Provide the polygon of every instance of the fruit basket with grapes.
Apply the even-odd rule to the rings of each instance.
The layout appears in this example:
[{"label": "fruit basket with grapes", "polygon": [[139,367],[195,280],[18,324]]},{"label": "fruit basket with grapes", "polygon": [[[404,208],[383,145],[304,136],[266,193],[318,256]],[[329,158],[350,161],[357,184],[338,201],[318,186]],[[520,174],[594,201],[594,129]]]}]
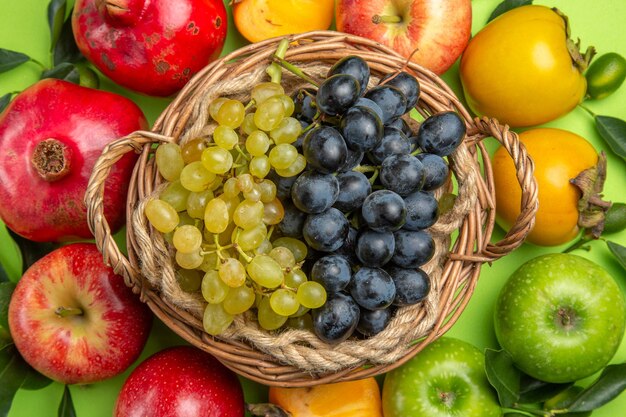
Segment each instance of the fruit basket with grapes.
[{"label": "fruit basket with grapes", "polygon": [[[300,386],[361,378],[383,373],[403,363],[453,325],[470,298],[483,263],[493,261],[519,246],[532,227],[538,199],[532,164],[516,135],[493,119],[472,119],[442,79],[374,41],[330,31],[319,31],[270,40],[244,47],[213,63],[193,78],[160,116],[150,132],[138,131],[107,146],[95,167],[86,196],[90,225],[105,258],[166,324],[190,343],[210,353],[244,377],[269,385]],[[490,135],[502,143],[515,162],[523,192],[521,215],[501,241],[490,244],[495,214],[492,174],[483,140]],[[127,256],[115,244],[102,210],[107,198],[102,192],[110,167],[128,151],[141,154],[130,184],[127,214]]]}]

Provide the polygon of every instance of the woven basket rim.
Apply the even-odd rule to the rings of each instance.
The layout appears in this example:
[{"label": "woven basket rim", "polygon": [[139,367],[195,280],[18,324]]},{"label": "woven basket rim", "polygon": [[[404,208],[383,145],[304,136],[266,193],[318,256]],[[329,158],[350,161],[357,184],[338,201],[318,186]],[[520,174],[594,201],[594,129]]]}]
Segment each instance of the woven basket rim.
[{"label": "woven basket rim", "polygon": [[[276,38],[241,48],[210,64],[193,78],[157,119],[151,132],[136,132],[114,142],[104,150],[94,169],[85,198],[88,209],[88,219],[97,243],[105,258],[125,279],[126,284],[142,298],[165,324],[192,344],[214,355],[227,366],[245,377],[268,385],[301,386],[361,378],[386,372],[405,362],[429,343],[447,331],[465,308],[477,281],[481,265],[505,255],[520,245],[532,227],[537,206],[537,187],[532,174],[534,166],[516,134],[492,119],[473,119],[448,86],[432,72],[406,60],[385,46],[363,38],[331,31],[318,31],[290,36],[292,46],[288,49],[286,59],[333,60],[350,50],[362,56],[374,68],[405,68],[417,75],[425,95],[433,99],[426,104],[421,98],[416,109],[423,116],[448,108],[458,112],[464,119],[468,129],[464,145],[471,153],[479,170],[478,158],[482,159],[482,179],[478,185],[476,204],[463,220],[452,251],[448,255],[443,272],[449,285],[442,292],[443,305],[431,331],[409,348],[404,356],[390,364],[364,364],[328,373],[316,374],[286,365],[238,340],[221,340],[210,337],[192,325],[193,317],[165,300],[140,272],[141,255],[137,250],[133,228],[127,228],[128,259],[122,254],[111,237],[111,231],[102,214],[103,184],[110,168],[121,156],[132,150],[140,154],[129,189],[128,220],[136,213],[137,195],[147,196],[160,183],[154,171],[148,166],[153,143],[161,143],[180,139],[193,115],[194,100],[219,80],[231,79],[268,63],[268,58],[281,38]],[[495,221],[495,204],[493,180],[488,154],[481,140],[489,136],[496,138],[507,150],[514,162],[523,191],[521,213],[517,221],[502,240],[494,245],[489,242]]]}]

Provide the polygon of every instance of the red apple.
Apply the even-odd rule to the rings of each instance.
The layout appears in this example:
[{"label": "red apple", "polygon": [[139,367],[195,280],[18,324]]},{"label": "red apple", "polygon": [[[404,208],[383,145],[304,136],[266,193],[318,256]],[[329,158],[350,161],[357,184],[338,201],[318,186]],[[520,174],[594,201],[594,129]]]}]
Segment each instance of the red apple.
[{"label": "red apple", "polygon": [[72,14],[72,26],[77,45],[84,56],[113,81],[132,90],[155,96],[168,96],[180,90],[191,77],[210,62],[219,56],[223,47],[227,31],[227,14],[222,0],[77,0]]},{"label": "red apple", "polygon": [[388,0],[338,0],[336,7],[336,25],[338,30],[374,40],[390,47],[402,55],[438,74],[444,73],[459,57],[469,41],[471,32],[471,0],[406,0],[402,1]]},{"label": "red apple", "polygon": [[145,344],[151,327],[152,315],[146,305],[139,300],[125,284],[123,278],[106,265],[95,244],[87,243],[75,243],[55,250],[39,260],[28,269],[17,285],[9,305],[9,328],[16,347],[26,361],[36,370],[54,380],[69,384],[78,383],[82,384],[103,380],[123,372],[137,359]]},{"label": "red apple", "polygon": [[237,376],[208,353],[191,346],[178,346],[165,349],[151,356],[135,368],[123,385],[117,400],[114,413],[115,417],[139,416],[146,417],[179,417],[200,416],[223,417],[242,417],[244,413],[243,391]]}]

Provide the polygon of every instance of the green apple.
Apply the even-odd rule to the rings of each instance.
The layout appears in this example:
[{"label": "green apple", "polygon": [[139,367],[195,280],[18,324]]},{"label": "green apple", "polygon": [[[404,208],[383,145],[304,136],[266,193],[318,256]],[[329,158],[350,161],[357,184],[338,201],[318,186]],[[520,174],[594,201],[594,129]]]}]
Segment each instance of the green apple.
[{"label": "green apple", "polygon": [[495,392],[489,384],[484,369],[484,354],[476,347],[466,342],[448,337],[443,337],[430,344],[408,362],[386,374],[382,392],[383,413],[385,417],[425,416],[432,417],[499,417],[502,413]]},{"label": "green apple", "polygon": [[624,333],[626,310],[624,298],[615,280],[600,266],[580,256],[559,253],[540,256],[527,262],[512,274],[502,289],[496,302],[494,322],[496,335],[501,346],[511,354],[514,362],[522,371],[539,380],[558,383],[575,381],[597,372],[607,364],[618,349]]}]

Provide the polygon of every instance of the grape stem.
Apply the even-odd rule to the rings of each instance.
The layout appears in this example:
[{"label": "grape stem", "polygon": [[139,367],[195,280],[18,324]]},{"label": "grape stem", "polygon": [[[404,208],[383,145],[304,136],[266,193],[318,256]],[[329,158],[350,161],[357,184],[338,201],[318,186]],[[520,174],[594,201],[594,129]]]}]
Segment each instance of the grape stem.
[{"label": "grape stem", "polygon": [[241,248],[238,243],[238,239],[240,234],[241,229],[237,229],[236,235],[233,244],[233,246],[237,251],[245,260],[248,264],[249,263],[254,259],[251,257],[247,254]]},{"label": "grape stem", "polygon": [[237,151],[246,161],[250,161],[250,159],[243,151],[238,144],[234,146]]},{"label": "grape stem", "polygon": [[[280,66],[276,62],[272,62],[266,69],[266,73],[270,76],[271,82],[278,84],[280,84],[282,79],[282,72]],[[289,45],[289,42],[287,38],[283,38],[280,42],[274,55],[275,57],[284,58]]]},{"label": "grape stem", "polygon": [[359,165],[355,167],[354,166],[353,171],[364,173],[369,172],[375,172],[379,170],[379,167],[375,166],[365,165]]},{"label": "grape stem", "polygon": [[316,87],[319,87],[319,83],[311,77],[302,71],[301,69],[282,58],[274,55],[272,59],[282,67]]}]

